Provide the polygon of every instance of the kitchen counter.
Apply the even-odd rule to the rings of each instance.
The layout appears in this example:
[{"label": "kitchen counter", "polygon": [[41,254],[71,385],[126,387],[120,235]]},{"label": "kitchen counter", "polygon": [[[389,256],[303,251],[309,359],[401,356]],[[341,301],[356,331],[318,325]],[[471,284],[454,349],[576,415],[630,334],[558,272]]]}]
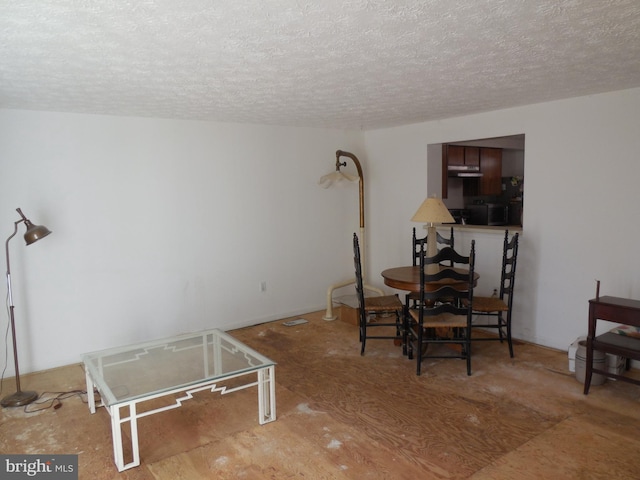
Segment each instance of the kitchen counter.
[{"label": "kitchen counter", "polygon": [[523,232],[523,227],[518,225],[493,226],[479,225],[448,224],[443,224],[436,227],[443,232],[448,231],[452,226],[454,230],[467,231],[477,231],[481,232],[486,233],[494,232],[504,234],[504,230],[509,230],[510,234],[513,233],[519,233],[521,236]]}]

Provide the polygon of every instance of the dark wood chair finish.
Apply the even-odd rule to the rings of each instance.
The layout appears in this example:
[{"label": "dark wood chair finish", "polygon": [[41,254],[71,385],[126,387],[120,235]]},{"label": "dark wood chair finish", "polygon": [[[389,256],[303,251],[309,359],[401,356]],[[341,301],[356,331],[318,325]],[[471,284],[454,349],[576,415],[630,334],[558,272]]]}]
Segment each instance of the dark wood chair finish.
[{"label": "dark wood chair finish", "polygon": [[[412,266],[418,266],[421,254],[426,250],[427,235],[421,238],[417,238],[416,233],[416,229],[414,226],[412,233]],[[439,232],[436,232],[436,238],[437,244],[448,246],[454,249],[454,231],[452,226],[450,232],[450,237],[448,238],[443,237]],[[405,303],[407,306],[411,302],[415,303],[418,300],[419,292],[411,292],[406,294]],[[446,264],[451,267],[455,266],[452,261]]]},{"label": "dark wood chair finish", "polygon": [[[416,374],[421,375],[421,366],[423,358],[466,358],[467,374],[471,376],[471,334],[472,312],[471,307],[473,296],[475,256],[475,241],[472,241],[470,255],[465,258],[450,247],[445,247],[433,257],[427,257],[425,252],[420,256],[420,267],[421,285],[418,302],[406,311],[403,339],[408,356],[411,360],[416,355]],[[469,266],[468,272],[450,268],[440,268],[438,273],[428,274],[425,267],[432,264],[440,264],[445,261],[450,261],[456,264]],[[452,350],[446,355],[437,352],[429,354],[429,346],[437,344],[455,344],[460,346],[460,352]],[[435,290],[424,287],[430,282],[439,282],[443,285]],[[451,284],[466,282],[467,288],[462,289]]]},{"label": "dark wood chair finish", "polygon": [[[359,308],[359,334],[361,345],[361,355],[364,355],[365,347],[367,339],[389,339],[400,340],[402,337],[402,327],[403,325],[402,314],[404,306],[397,295],[393,295],[370,297],[365,297],[362,272],[360,248],[357,234],[354,233],[353,238],[354,262],[356,277],[356,290],[358,298]],[[369,334],[369,329],[375,327],[395,327],[395,335],[373,335]],[[384,315],[394,317],[394,322],[386,321],[379,321]]]},{"label": "dark wood chair finish", "polygon": [[[421,253],[426,247],[427,236],[420,238],[416,238],[416,230],[414,226],[412,236],[412,262],[413,266],[418,265]],[[442,245],[452,247],[450,248],[455,249],[454,240],[454,231],[452,226],[450,232],[450,236],[448,239],[444,237],[438,232],[436,232],[436,237],[437,243]],[[454,266],[452,262],[449,262],[449,266]]]},{"label": "dark wood chair finish", "polygon": [[506,339],[509,348],[510,358],[514,357],[511,329],[515,279],[519,236],[517,232],[509,241],[509,231],[505,230],[502,261],[500,288],[498,295],[494,297],[474,296],[472,305],[473,315],[491,319],[488,323],[474,324],[473,328],[492,329],[497,330],[497,337],[474,337],[472,341],[492,341],[496,340],[502,342]]}]

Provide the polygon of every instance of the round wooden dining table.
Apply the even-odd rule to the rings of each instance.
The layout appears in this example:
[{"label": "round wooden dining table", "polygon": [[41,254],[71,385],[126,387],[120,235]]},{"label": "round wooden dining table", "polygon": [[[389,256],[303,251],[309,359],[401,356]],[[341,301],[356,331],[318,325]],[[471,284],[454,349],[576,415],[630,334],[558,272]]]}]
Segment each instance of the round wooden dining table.
[{"label": "round wooden dining table", "polygon": [[[396,289],[414,292],[420,292],[420,266],[404,266],[400,267],[395,267],[384,270],[381,274],[383,276],[385,285]],[[450,279],[442,279],[444,280],[433,282],[428,282],[425,286],[425,290],[429,291],[433,291],[445,285],[450,285],[457,289],[462,290],[468,288],[468,282],[464,281],[457,281]],[[457,273],[468,273],[468,269],[460,268],[453,268]],[[473,285],[475,287],[479,278],[479,274],[474,272]],[[452,268],[450,267],[439,265],[440,269]]]}]

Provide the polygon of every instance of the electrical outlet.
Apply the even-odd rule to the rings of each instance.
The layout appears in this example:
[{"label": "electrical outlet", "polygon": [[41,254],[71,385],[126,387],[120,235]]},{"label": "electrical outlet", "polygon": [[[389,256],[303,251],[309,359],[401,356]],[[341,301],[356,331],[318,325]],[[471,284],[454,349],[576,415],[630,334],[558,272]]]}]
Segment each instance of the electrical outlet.
[{"label": "electrical outlet", "polygon": [[259,291],[262,292],[266,292],[267,288],[267,286],[266,281],[261,281],[259,285]]}]

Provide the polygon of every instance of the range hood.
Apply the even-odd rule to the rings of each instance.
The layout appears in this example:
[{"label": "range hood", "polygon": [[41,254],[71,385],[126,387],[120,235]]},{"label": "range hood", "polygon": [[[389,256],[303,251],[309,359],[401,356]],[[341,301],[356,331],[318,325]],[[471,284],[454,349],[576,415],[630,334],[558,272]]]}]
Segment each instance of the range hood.
[{"label": "range hood", "polygon": [[464,178],[475,177],[482,177],[483,175],[480,171],[480,167],[471,165],[448,165],[447,172],[449,177],[460,177]]}]

